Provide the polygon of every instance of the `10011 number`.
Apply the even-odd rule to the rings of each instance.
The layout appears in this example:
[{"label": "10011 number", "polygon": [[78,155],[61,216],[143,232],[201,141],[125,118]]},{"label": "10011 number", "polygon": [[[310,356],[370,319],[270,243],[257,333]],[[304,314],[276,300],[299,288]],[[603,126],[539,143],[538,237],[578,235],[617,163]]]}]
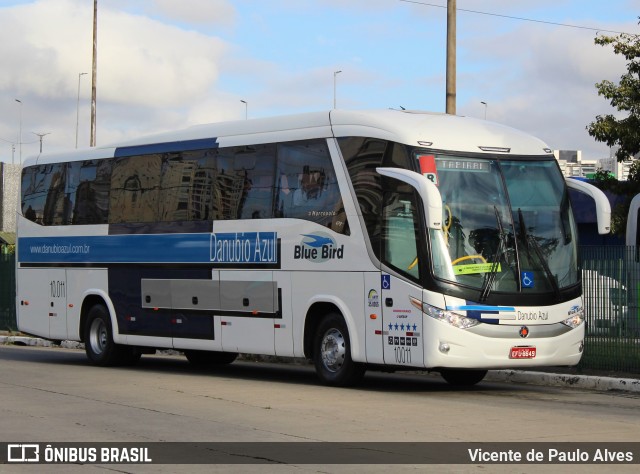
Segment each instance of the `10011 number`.
[{"label": "10011 number", "polygon": [[64,281],[57,280],[53,280],[49,282],[50,290],[50,294],[51,298],[66,298],[66,285]]},{"label": "10011 number", "polygon": [[399,347],[394,347],[395,361],[400,364],[406,364],[411,363],[411,349],[409,348],[398,346]]}]

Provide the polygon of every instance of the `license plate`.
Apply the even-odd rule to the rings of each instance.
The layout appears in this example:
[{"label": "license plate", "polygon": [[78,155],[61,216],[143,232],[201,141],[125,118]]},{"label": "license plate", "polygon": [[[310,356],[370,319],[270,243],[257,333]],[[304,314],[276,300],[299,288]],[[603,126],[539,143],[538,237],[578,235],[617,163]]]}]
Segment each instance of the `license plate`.
[{"label": "license plate", "polygon": [[536,357],[536,347],[532,346],[517,346],[511,348],[510,353],[510,359],[531,359]]}]

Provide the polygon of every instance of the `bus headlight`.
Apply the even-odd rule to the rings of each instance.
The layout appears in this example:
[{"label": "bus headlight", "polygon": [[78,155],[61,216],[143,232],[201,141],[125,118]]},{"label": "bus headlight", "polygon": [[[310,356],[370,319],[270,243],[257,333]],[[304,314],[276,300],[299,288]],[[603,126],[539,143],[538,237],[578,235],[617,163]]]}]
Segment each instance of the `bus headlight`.
[{"label": "bus headlight", "polygon": [[424,314],[433,318],[447,323],[457,328],[466,329],[481,324],[478,320],[466,317],[452,311],[445,310],[429,305],[425,303],[421,303],[417,300],[411,298],[412,304],[422,310]]},{"label": "bus headlight", "polygon": [[584,321],[584,313],[583,309],[578,310],[580,311],[574,313],[567,319],[561,322],[572,329],[577,327],[583,323]]}]

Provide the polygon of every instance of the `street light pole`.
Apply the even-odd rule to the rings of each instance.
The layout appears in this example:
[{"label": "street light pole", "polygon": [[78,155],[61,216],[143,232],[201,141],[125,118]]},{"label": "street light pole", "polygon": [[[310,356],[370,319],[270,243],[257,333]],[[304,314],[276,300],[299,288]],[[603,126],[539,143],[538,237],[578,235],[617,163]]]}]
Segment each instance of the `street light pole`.
[{"label": "street light pole", "polygon": [[249,119],[248,118],[248,105],[247,101],[243,100],[240,100],[241,102],[245,104],[245,120]]},{"label": "street light pole", "polygon": [[49,132],[45,133],[41,133],[31,132],[34,134],[39,137],[40,147],[40,153],[42,153],[43,137],[51,133]]},{"label": "street light pole", "polygon": [[485,121],[487,117],[487,110],[488,106],[487,102],[483,101],[481,101],[481,105],[482,103],[485,107],[484,116]]},{"label": "street light pole", "polygon": [[77,113],[76,128],[76,132],[75,147],[77,150],[78,146],[78,139],[79,117],[79,110],[80,88],[81,78],[83,75],[87,75],[87,73],[79,73],[78,76],[78,80],[77,101]]},{"label": "street light pole", "polygon": [[336,109],[336,75],[342,72],[342,70],[337,70],[339,71],[334,71],[333,75],[334,77],[334,87],[333,108]]},{"label": "street light pole", "polygon": [[20,164],[22,164],[22,106],[23,104],[21,100],[17,99],[15,99],[16,102],[20,104],[19,121],[19,135],[18,139],[19,149],[19,154]]}]

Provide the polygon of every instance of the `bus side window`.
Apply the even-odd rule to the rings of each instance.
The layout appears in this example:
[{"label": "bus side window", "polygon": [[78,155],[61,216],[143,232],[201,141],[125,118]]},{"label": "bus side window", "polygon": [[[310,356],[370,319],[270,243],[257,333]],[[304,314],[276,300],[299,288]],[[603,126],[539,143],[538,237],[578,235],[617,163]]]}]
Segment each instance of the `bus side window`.
[{"label": "bus side window", "polygon": [[243,178],[244,197],[239,204],[239,218],[248,219],[271,218],[273,213],[274,173],[275,167],[276,149],[275,145],[267,144],[248,147],[238,147],[234,159],[234,171]]},{"label": "bus side window", "polygon": [[85,224],[103,224],[108,222],[107,216],[110,181],[111,160],[89,160],[77,162],[67,163],[67,176],[66,191],[69,207],[66,211],[65,220],[66,224],[80,225]]},{"label": "bus side window", "polygon": [[26,218],[42,225],[63,225],[65,202],[65,164],[47,164],[31,167],[23,173],[22,188],[22,204],[23,212]]},{"label": "bus side window", "polygon": [[31,166],[33,167],[24,168],[22,173],[21,190],[21,200],[22,212],[25,218],[31,221],[42,223],[41,218],[36,211],[38,207],[37,200],[38,193],[37,188],[38,170],[38,166]]},{"label": "bus side window", "polygon": [[400,272],[415,280],[420,279],[418,260],[418,243],[421,239],[420,234],[417,200],[415,193],[407,186],[391,179],[384,179],[385,190],[382,212],[382,261]]},{"label": "bus side window", "polygon": [[346,233],[347,229],[341,197],[328,149],[324,140],[310,140],[306,141],[282,143],[278,145],[278,166],[277,173],[279,177],[275,208],[278,216],[288,218],[294,218],[308,220],[330,228],[338,233]]},{"label": "bus side window", "polygon": [[161,156],[157,154],[150,154],[116,159],[114,163],[111,183],[109,219],[110,223],[120,223],[153,222],[158,221],[158,197],[160,185],[161,167]]}]

